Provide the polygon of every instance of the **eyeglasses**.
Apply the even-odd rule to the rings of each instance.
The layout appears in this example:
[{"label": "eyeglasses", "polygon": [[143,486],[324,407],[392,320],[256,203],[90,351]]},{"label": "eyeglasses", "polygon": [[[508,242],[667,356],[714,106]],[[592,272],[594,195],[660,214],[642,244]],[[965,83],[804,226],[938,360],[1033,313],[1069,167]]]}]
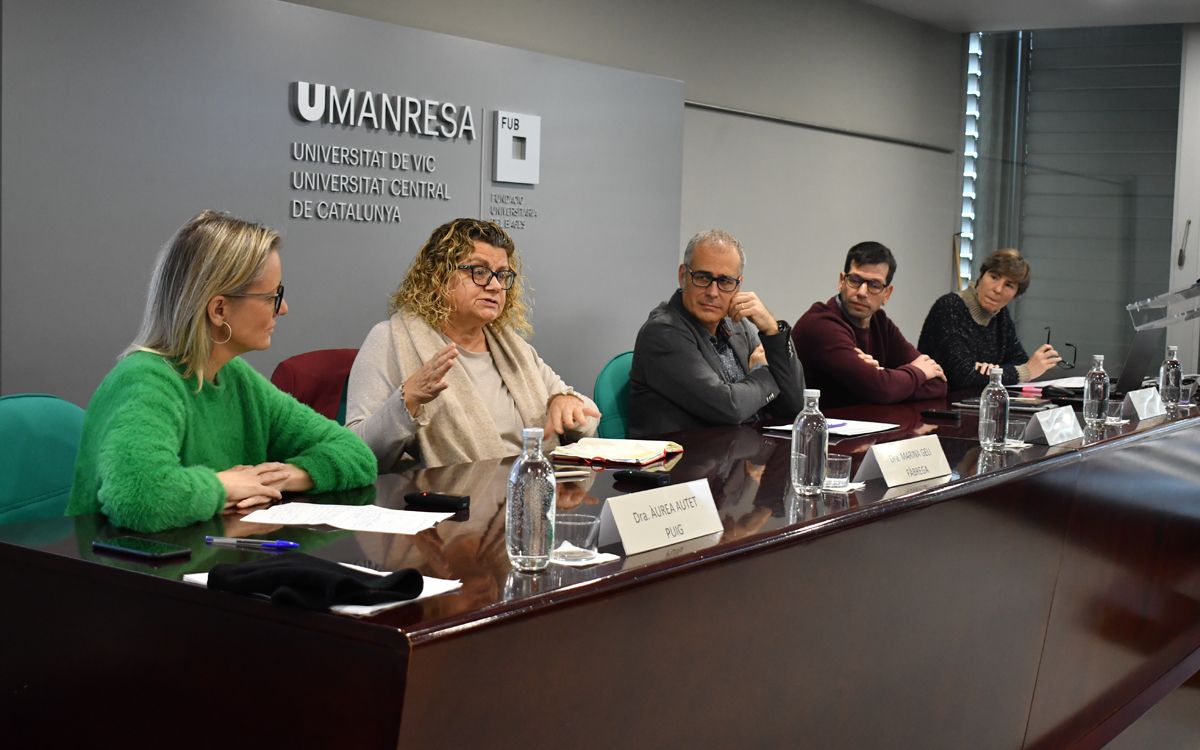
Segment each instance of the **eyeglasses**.
[{"label": "eyeglasses", "polygon": [[[1064,346],[1071,348],[1071,357],[1069,361],[1065,358],[1060,359],[1056,366],[1062,369],[1070,370],[1075,368],[1077,357],[1077,349],[1075,345],[1069,342],[1064,342]],[[1049,346],[1051,337],[1051,327],[1047,326],[1043,328],[1047,332],[1046,343]]]},{"label": "eyeglasses", "polygon": [[867,285],[869,293],[875,295],[882,293],[887,287],[886,283],[873,279],[866,279],[856,274],[853,273],[844,275],[844,281],[851,291],[857,291],[863,284]]},{"label": "eyeglasses", "polygon": [[717,276],[705,271],[693,271],[690,266],[685,266],[690,277],[693,285],[699,288],[706,288],[710,286],[715,282],[719,290],[725,292],[733,292],[740,286],[741,280],[735,277],[724,275]]},{"label": "eyeglasses", "polygon": [[273,302],[274,313],[278,314],[282,304],[284,293],[284,285],[280,284],[274,293],[257,293],[229,294],[224,296],[243,298],[243,297],[260,298]]},{"label": "eyeglasses", "polygon": [[510,270],[493,271],[488,267],[480,265],[459,265],[457,270],[469,271],[473,282],[478,286],[486,288],[493,278],[497,280],[503,289],[508,290],[512,288],[517,277],[516,273]]}]

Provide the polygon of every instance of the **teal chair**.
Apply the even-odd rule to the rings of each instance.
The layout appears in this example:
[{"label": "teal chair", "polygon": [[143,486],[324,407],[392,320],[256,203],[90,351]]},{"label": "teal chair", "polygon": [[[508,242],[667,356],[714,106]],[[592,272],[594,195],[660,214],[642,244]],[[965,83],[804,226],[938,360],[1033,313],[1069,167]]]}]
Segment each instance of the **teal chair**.
[{"label": "teal chair", "polygon": [[63,517],[72,484],[75,460],[81,437],[84,410],[72,403],[54,396],[39,394],[18,394],[0,397],[0,491],[0,524],[59,517]]},{"label": "teal chair", "polygon": [[603,367],[596,380],[594,388],[594,399],[602,415],[597,432],[598,436],[604,438],[625,438],[627,434],[627,418],[629,407],[629,374],[634,353],[630,351],[615,356]]}]

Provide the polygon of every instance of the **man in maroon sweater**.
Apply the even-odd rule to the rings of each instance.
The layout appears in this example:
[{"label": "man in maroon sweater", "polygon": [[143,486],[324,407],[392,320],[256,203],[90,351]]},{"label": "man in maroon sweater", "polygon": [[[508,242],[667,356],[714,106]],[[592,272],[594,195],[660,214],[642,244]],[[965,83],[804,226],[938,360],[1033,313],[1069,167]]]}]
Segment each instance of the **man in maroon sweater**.
[{"label": "man in maroon sweater", "polygon": [[897,263],[888,247],[876,242],[864,242],[851,247],[847,254],[843,271],[839,276],[839,294],[827,301],[815,303],[797,322],[792,331],[796,351],[803,365],[808,387],[821,389],[821,407],[861,403],[889,403],[945,396],[947,384],[942,368],[931,358],[918,352],[881,310],[893,291],[891,283]]}]

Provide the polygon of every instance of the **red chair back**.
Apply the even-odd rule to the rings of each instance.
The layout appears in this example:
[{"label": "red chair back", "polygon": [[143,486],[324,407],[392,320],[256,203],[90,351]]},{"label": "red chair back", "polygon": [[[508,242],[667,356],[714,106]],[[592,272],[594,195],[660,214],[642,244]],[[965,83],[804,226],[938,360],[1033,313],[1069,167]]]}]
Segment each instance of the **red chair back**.
[{"label": "red chair back", "polygon": [[281,390],[291,394],[298,400],[326,417],[344,423],[345,392],[349,373],[358,352],[357,348],[319,350],[300,354],[281,361],[271,376],[271,382]]}]

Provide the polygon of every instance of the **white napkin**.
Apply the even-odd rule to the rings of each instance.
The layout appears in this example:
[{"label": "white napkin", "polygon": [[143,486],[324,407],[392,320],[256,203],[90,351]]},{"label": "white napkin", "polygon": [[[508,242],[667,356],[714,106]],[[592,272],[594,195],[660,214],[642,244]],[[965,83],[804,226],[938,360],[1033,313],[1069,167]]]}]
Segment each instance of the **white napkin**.
[{"label": "white napkin", "polygon": [[842,487],[835,487],[831,486],[827,483],[822,486],[822,490],[825,491],[839,493],[848,493],[853,492],[866,486],[866,482],[851,482],[847,485]]},{"label": "white napkin", "polygon": [[[578,560],[564,560],[556,559],[552,551],[550,562],[555,564],[573,567],[585,567],[620,559],[619,555],[608,553],[597,553],[591,557]],[[583,549],[565,541],[555,548],[555,551],[581,551]]]}]

